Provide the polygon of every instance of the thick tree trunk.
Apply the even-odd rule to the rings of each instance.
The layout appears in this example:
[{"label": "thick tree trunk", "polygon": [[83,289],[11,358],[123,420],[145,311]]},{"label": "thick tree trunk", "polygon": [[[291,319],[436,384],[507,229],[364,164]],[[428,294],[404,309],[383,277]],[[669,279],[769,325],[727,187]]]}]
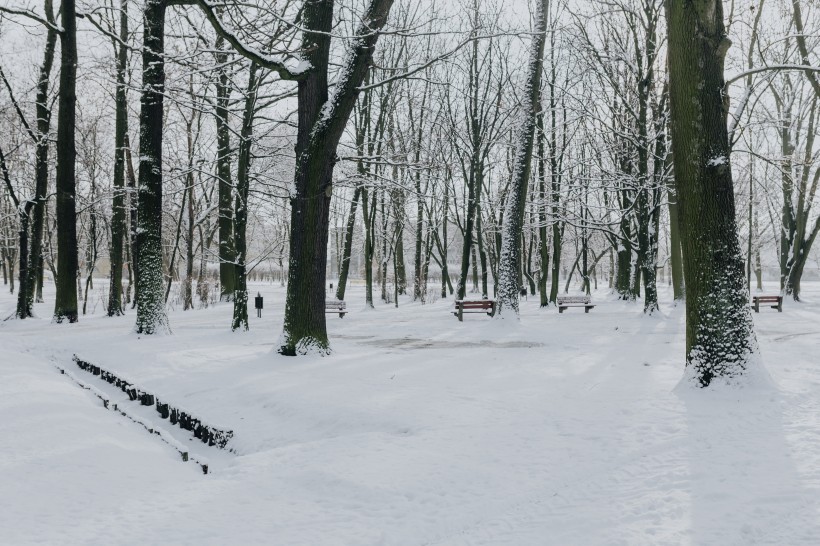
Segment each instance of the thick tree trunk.
[{"label": "thick tree trunk", "polygon": [[295,194],[291,196],[291,223],[290,256],[283,336],[279,352],[284,355],[305,354],[312,351],[327,353],[329,349],[325,317],[325,284],[329,210],[332,192],[332,176],[337,146],[354,106],[361,84],[370,65],[379,32],[386,22],[393,0],[372,0],[363,16],[364,26],[359,29],[332,97],[328,98],[328,77],[330,36],[333,20],[333,2],[328,0],[305,4],[301,22],[305,30],[303,48],[305,59],[312,68],[298,82],[299,109],[296,154]]},{"label": "thick tree trunk", "polygon": [[516,152],[514,168],[510,183],[510,190],[507,199],[502,230],[502,247],[499,259],[499,286],[497,310],[496,316],[503,317],[505,308],[513,310],[517,319],[519,311],[519,294],[518,271],[521,254],[521,237],[534,140],[535,132],[540,106],[541,79],[546,38],[546,16],[548,8],[548,0],[542,0],[538,3],[535,19],[535,33],[532,38],[528,74],[522,113],[523,117]]},{"label": "thick tree trunk", "polygon": [[142,54],[143,72],[140,118],[140,137],[138,205],[136,238],[137,286],[136,296],[137,304],[136,333],[151,334],[170,331],[165,311],[163,289],[162,216],[162,157],[163,99],[165,87],[164,46],[165,0],[146,0],[144,11],[144,49]]},{"label": "thick tree trunk", "polygon": [[120,42],[117,54],[115,131],[115,158],[113,178],[113,186],[114,194],[112,208],[110,262],[111,267],[109,297],[107,316],[118,316],[123,314],[122,280],[123,262],[123,250],[126,231],[125,148],[126,135],[128,129],[127,120],[127,106],[126,85],[128,28],[127,7],[127,0],[121,0],[120,13]]},{"label": "thick tree trunk", "polygon": [[62,0],[61,64],[57,137],[56,196],[57,222],[57,271],[54,319],[57,324],[64,321],[73,322],[78,321],[78,302],[77,295],[78,266],[76,222],[75,142],[77,45],[76,40],[76,16],[74,0]]},{"label": "thick tree trunk", "polygon": [[724,58],[730,43],[725,34],[721,0],[665,0],[668,36],[672,147],[682,233],[684,272],[686,284],[686,362],[688,379],[699,386],[708,386],[714,380],[735,381],[751,367],[758,351],[748,300],[748,289],[745,282],[742,256],[738,239],[727,130],[727,106],[724,102]]}]

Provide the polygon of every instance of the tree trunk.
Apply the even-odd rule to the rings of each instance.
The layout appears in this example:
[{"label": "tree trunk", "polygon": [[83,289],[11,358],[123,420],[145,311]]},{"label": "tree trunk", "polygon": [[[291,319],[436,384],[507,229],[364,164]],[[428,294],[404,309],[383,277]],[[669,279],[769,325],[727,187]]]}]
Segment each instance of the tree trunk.
[{"label": "tree trunk", "polygon": [[126,72],[128,67],[127,48],[128,33],[127,0],[121,0],[120,13],[120,42],[117,54],[115,132],[115,158],[113,178],[113,184],[114,194],[112,208],[110,264],[111,268],[109,296],[107,316],[118,316],[123,314],[122,281],[123,259],[123,248],[126,229],[125,174],[125,141],[128,128],[127,120]]},{"label": "tree trunk", "polygon": [[56,296],[54,316],[55,322],[60,323],[66,320],[71,323],[78,321],[77,281],[78,277],[78,253],[76,228],[75,133],[76,78],[77,56],[75,0],[62,0],[61,64],[57,137],[56,193],[57,225],[57,265]]},{"label": "tree trunk", "polygon": [[[87,274],[83,299],[82,315],[86,315],[87,310],[88,294],[89,288],[93,288],[93,274],[97,258],[97,240],[96,213],[93,207],[89,210],[89,216],[88,249],[86,256],[87,260],[86,266]],[[92,177],[91,186],[91,194],[92,202],[97,201],[96,188]]]},{"label": "tree trunk", "polygon": [[[56,45],[57,33],[52,30],[48,30],[43,60],[38,81],[36,98],[37,134],[35,172],[35,202],[32,213],[29,257],[26,301],[26,307],[30,317],[33,310],[33,302],[42,302],[42,248],[45,212],[48,196],[49,160],[49,136],[51,121],[48,92]],[[45,0],[46,19],[54,21],[53,9],[51,0]]]},{"label": "tree trunk", "polygon": [[542,0],[538,3],[535,18],[536,27],[532,39],[528,75],[522,111],[523,119],[521,124],[509,194],[507,198],[502,231],[502,247],[499,259],[499,285],[497,311],[497,317],[503,317],[505,308],[512,308],[517,319],[519,312],[519,296],[518,269],[521,258],[521,237],[528,183],[530,175],[532,155],[537,118],[540,110],[541,77],[546,39],[546,15],[548,8],[548,0]]},{"label": "tree trunk", "polygon": [[467,279],[469,272],[471,251],[473,250],[473,234],[476,209],[475,186],[475,181],[471,178],[468,182],[467,208],[465,216],[465,224],[463,234],[462,260],[456,298],[458,300],[463,300],[466,295],[466,289]]},{"label": "tree trunk", "polygon": [[170,331],[165,311],[163,287],[162,222],[162,161],[163,99],[165,87],[164,48],[165,0],[146,0],[144,11],[144,47],[142,55],[143,73],[140,118],[139,185],[136,239],[137,285],[136,295],[137,305],[136,333],[147,335]]},{"label": "tree trunk", "polygon": [[[15,316],[21,320],[32,316],[31,309],[27,304],[27,288],[28,274],[27,270],[28,264],[28,238],[30,215],[34,202],[29,200],[21,204],[12,185],[8,168],[2,148],[0,148],[0,169],[13,207],[17,212],[19,224],[18,231],[19,285],[16,311]],[[10,293],[14,293],[14,284],[13,280],[14,270],[14,264],[13,257],[7,257],[6,247],[10,246],[7,238],[2,250],[2,260],[4,279],[6,283],[11,279]],[[7,274],[6,267],[6,259],[9,263],[9,269]],[[4,228],[3,234],[5,240],[6,232]],[[11,228],[11,221],[7,225]],[[5,202],[3,202],[3,209],[5,208]],[[5,215],[5,209],[1,212]]]},{"label": "tree trunk", "polygon": [[249,297],[247,289],[247,243],[246,238],[250,179],[251,149],[253,138],[253,126],[256,106],[257,76],[257,65],[252,62],[249,70],[248,83],[239,145],[236,201],[234,215],[234,241],[236,257],[236,269],[235,273],[236,289],[234,297],[234,308],[232,326],[233,331],[240,329],[245,330],[249,329],[247,304]]},{"label": "tree trunk", "polygon": [[394,268],[394,272],[396,288],[396,293],[404,295],[407,291],[407,284],[404,251],[404,229],[403,222],[400,222],[397,218],[397,232],[396,237],[397,239],[395,251]]},{"label": "tree trunk", "polygon": [[193,174],[191,171],[187,180],[188,186],[186,190],[188,196],[187,201],[188,217],[186,237],[186,274],[182,292],[183,304],[183,310],[193,309],[193,281],[194,259],[194,231],[195,226],[194,203],[195,198]]},{"label": "tree trunk", "polygon": [[216,45],[217,52],[215,58],[217,67],[216,90],[216,106],[215,111],[217,142],[218,211],[219,256],[220,296],[220,301],[230,301],[236,289],[236,271],[233,244],[233,198],[232,194],[230,134],[228,105],[231,91],[229,78],[225,66],[228,61],[228,56],[224,49],[224,40],[221,36],[217,36]]},{"label": "tree trunk", "polygon": [[443,208],[442,231],[442,238],[439,243],[439,247],[441,256],[442,279],[441,298],[447,298],[447,287],[452,295],[453,291],[449,275],[448,260],[448,233],[447,233],[449,201],[449,185],[445,180],[445,191]]},{"label": "tree trunk", "polygon": [[138,205],[137,184],[136,176],[133,167],[130,140],[128,133],[126,131],[125,138],[125,157],[128,189],[127,193],[129,197],[128,204],[128,224],[130,248],[129,253],[131,261],[131,268],[130,277],[132,281],[134,290],[133,291],[132,309],[137,307],[137,294],[138,290],[137,281],[139,277],[138,251],[137,228]]},{"label": "tree trunk", "polygon": [[[424,232],[423,213],[424,198],[421,191],[421,173],[418,169],[415,174],[416,210],[415,251],[414,249],[414,278],[413,301],[420,301],[424,296],[422,290],[422,266],[423,236]],[[415,160],[418,164],[420,152],[422,135],[420,133],[419,140],[416,144],[417,148],[415,155]],[[423,109],[421,115],[423,120]],[[419,132],[423,131],[420,127]]]},{"label": "tree trunk", "polygon": [[723,22],[722,1],[706,0],[700,3],[666,0],[668,37],[672,148],[683,243],[683,257],[686,288],[686,362],[689,380],[704,388],[717,378],[726,381],[736,380],[752,365],[758,351],[752,321],[737,230],[727,128],[727,105],[724,101],[724,58],[730,43],[726,37]]},{"label": "tree trunk", "polygon": [[347,282],[349,274],[353,235],[354,235],[356,215],[358,204],[362,194],[362,189],[361,185],[357,185],[351,202],[346,225],[344,243],[336,295],[337,300],[344,300]]},{"label": "tree trunk", "polygon": [[667,185],[668,205],[670,228],[670,252],[671,274],[674,300],[677,301],[684,299],[685,293],[684,289],[683,268],[681,252],[681,245],[678,208],[678,199],[674,184],[674,175]]},{"label": "tree trunk", "polygon": [[547,290],[547,280],[549,268],[549,256],[547,222],[547,204],[548,196],[546,184],[545,132],[544,128],[543,109],[540,110],[537,120],[538,169],[538,188],[539,204],[538,208],[540,271],[538,282],[538,287],[540,298],[540,307],[547,307],[549,303],[549,294]]},{"label": "tree trunk", "polygon": [[291,196],[291,221],[290,260],[282,344],[278,351],[284,355],[305,354],[313,350],[324,354],[329,352],[325,315],[325,284],[329,210],[332,192],[332,176],[337,146],[354,106],[361,84],[370,65],[379,32],[386,22],[393,0],[371,0],[363,19],[365,26],[359,29],[332,95],[328,101],[328,79],[330,35],[333,21],[333,2],[328,0],[305,4],[301,23],[305,29],[303,40],[304,59],[312,68],[299,80],[298,89],[299,108],[296,153],[295,194]]},{"label": "tree trunk", "polygon": [[372,191],[372,198],[370,198],[367,188],[362,188],[362,202],[365,233],[364,258],[365,256],[365,304],[367,308],[373,308],[373,270],[372,265],[374,254],[374,244],[373,237],[375,222],[375,216],[376,194],[375,187]]}]

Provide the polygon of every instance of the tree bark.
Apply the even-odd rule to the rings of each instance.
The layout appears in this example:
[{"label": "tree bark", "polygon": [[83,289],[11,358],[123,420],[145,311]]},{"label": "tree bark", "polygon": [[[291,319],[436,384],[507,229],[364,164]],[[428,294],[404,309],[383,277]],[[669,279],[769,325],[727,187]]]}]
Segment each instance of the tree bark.
[{"label": "tree bark", "polygon": [[251,150],[253,139],[253,125],[256,108],[257,78],[257,66],[254,62],[250,64],[240,139],[238,159],[237,188],[235,199],[234,224],[235,275],[236,291],[234,295],[234,309],[232,323],[232,330],[249,330],[247,305],[249,297],[247,287],[247,241],[246,236],[248,212],[248,201],[250,182]]},{"label": "tree bark", "polygon": [[219,212],[218,219],[219,249],[220,301],[229,301],[233,298],[236,288],[236,273],[233,234],[233,185],[231,175],[231,158],[229,116],[228,107],[231,89],[226,67],[228,56],[224,49],[224,38],[217,36],[216,43],[217,52],[215,58],[217,66],[215,120],[216,118],[217,149],[218,207]]},{"label": "tree bark", "polygon": [[341,260],[339,277],[336,294],[336,299],[341,301],[344,300],[346,288],[350,267],[350,261],[352,249],[352,243],[355,227],[356,214],[358,206],[362,193],[362,188],[359,183],[356,188],[351,202],[347,220],[342,256]]},{"label": "tree bark", "polygon": [[496,316],[503,317],[505,308],[512,309],[517,319],[519,312],[519,295],[518,270],[521,257],[521,237],[534,140],[537,119],[540,109],[541,76],[546,38],[546,16],[548,8],[548,0],[542,0],[538,3],[535,19],[536,28],[532,38],[527,83],[522,111],[523,118],[516,151],[515,164],[506,203],[502,233],[502,247],[499,259],[499,290]]},{"label": "tree bark", "polygon": [[114,194],[112,208],[110,263],[111,267],[109,297],[107,316],[118,316],[123,314],[122,279],[124,242],[126,230],[125,149],[126,135],[128,130],[127,119],[127,97],[126,93],[127,49],[128,31],[127,0],[121,0],[120,11],[120,41],[117,53],[115,133],[115,158],[113,178]]},{"label": "tree bark", "polygon": [[670,223],[670,252],[671,274],[673,290],[673,297],[675,301],[683,300],[685,296],[684,285],[679,222],[678,203],[678,199],[674,184],[674,175],[667,185],[668,207]]},{"label": "tree bark", "polygon": [[[26,285],[26,310],[29,317],[33,312],[33,303],[42,301],[41,281],[42,277],[42,248],[45,212],[48,196],[49,160],[49,136],[51,121],[51,110],[48,104],[48,92],[56,45],[57,33],[50,28],[47,32],[46,44],[38,81],[35,110],[37,119],[35,177],[35,202],[32,210],[29,258],[27,268],[28,277]],[[45,15],[50,22],[54,22],[52,0],[45,0]]]},{"label": "tree bark", "polygon": [[362,82],[371,63],[373,51],[394,0],[371,0],[363,18],[363,26],[358,30],[332,97],[328,98],[328,77],[330,36],[333,20],[333,0],[320,0],[306,5],[302,14],[304,59],[312,67],[298,82],[298,99],[299,109],[296,152],[295,194],[291,196],[291,228],[289,269],[282,343],[278,351],[284,355],[305,354],[314,350],[326,354],[330,350],[325,321],[325,284],[329,210],[332,192],[332,177],[338,143],[352,111]]},{"label": "tree bark", "polygon": [[545,131],[543,107],[538,115],[537,122],[538,168],[538,189],[539,203],[538,210],[540,271],[538,281],[538,287],[540,299],[540,307],[549,307],[549,294],[547,288],[547,280],[549,268],[549,258],[547,216],[547,204],[549,196],[546,184]]},{"label": "tree bark", "polygon": [[188,186],[186,190],[188,196],[187,201],[187,206],[188,218],[186,234],[186,275],[183,287],[183,310],[193,309],[193,286],[194,256],[194,236],[195,226],[194,203],[195,198],[193,173],[191,172],[187,178]]},{"label": "tree bark", "polygon": [[129,253],[131,262],[131,275],[133,283],[134,293],[132,302],[132,309],[137,307],[137,280],[139,277],[139,270],[137,261],[138,255],[137,226],[138,206],[137,178],[133,168],[132,155],[130,140],[128,133],[125,133],[125,155],[128,202]]},{"label": "tree bark", "polygon": [[75,0],[62,0],[61,24],[63,29],[60,35],[61,43],[61,64],[57,137],[56,195],[57,223],[57,271],[54,321],[58,323],[65,321],[72,323],[78,321],[78,303],[77,284],[79,269],[76,225],[75,176],[76,77],[77,57]]},{"label": "tree bark", "polygon": [[147,335],[170,331],[165,311],[163,288],[162,225],[162,198],[163,98],[165,89],[164,50],[165,0],[146,0],[144,11],[144,47],[142,55],[143,73],[140,118],[140,143],[138,203],[136,236],[137,288],[136,292],[137,308],[136,332]]},{"label": "tree bark", "polygon": [[686,305],[686,354],[687,378],[696,385],[706,387],[719,378],[723,381],[734,381],[747,372],[758,352],[745,281],[742,255],[738,239],[727,129],[727,105],[724,101],[724,58],[730,43],[725,34],[721,0],[665,0],[668,30],[669,70],[672,145],[682,233],[684,272],[687,292]]}]

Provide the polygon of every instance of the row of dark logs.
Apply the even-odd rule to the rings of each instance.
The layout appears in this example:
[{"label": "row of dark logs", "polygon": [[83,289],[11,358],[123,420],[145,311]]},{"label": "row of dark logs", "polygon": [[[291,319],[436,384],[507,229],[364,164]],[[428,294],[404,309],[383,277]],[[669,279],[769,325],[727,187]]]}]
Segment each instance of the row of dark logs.
[{"label": "row of dark logs", "polygon": [[164,419],[169,419],[170,423],[192,432],[194,436],[207,445],[225,449],[233,434],[231,430],[223,430],[203,423],[202,420],[165,402],[161,401],[158,397],[118,377],[114,374],[84,360],[75,355],[73,359],[79,368],[96,376],[126,393],[131,401],[137,401],[144,406],[154,406],[157,412]]}]

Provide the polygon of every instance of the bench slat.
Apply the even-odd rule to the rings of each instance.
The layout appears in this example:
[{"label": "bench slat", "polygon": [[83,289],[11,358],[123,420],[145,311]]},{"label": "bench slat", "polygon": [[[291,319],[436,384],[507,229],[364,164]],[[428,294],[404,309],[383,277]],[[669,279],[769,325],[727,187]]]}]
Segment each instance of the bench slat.
[{"label": "bench slat", "polygon": [[485,313],[491,316],[493,316],[495,312],[495,300],[455,300],[455,311],[452,313],[461,320],[461,314],[466,313]]},{"label": "bench slat", "polygon": [[583,304],[589,304],[591,300],[589,296],[559,296],[556,298],[559,305],[566,303]]},{"label": "bench slat", "polygon": [[778,312],[782,312],[782,296],[752,296],[752,308],[756,311],[754,312],[759,312],[759,308],[761,303],[765,304],[769,304],[774,303],[771,307],[778,310]]}]

